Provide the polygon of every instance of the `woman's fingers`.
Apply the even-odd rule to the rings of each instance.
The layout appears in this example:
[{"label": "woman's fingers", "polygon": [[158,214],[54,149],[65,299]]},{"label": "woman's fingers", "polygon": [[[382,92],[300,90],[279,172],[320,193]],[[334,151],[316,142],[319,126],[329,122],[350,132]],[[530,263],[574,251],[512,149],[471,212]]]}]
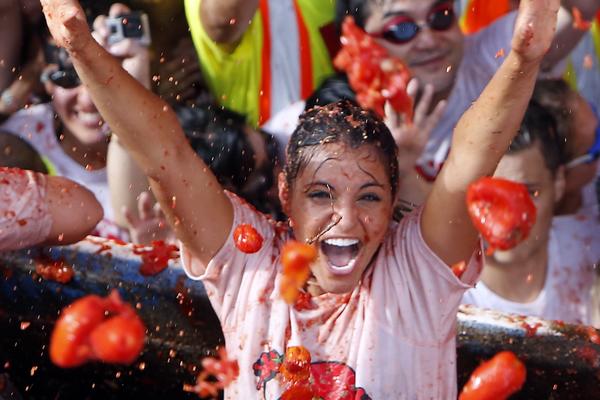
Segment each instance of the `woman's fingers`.
[{"label": "woman's fingers", "polygon": [[153,208],[152,198],[149,192],[145,191],[139,194],[138,201],[138,213],[140,220],[147,220],[152,218],[152,211],[153,213],[152,206]]},{"label": "woman's fingers", "polygon": [[416,105],[414,115],[414,122],[417,126],[423,124],[428,116],[428,112],[430,108],[434,93],[434,87],[430,84],[426,84],[423,91],[421,97]]}]

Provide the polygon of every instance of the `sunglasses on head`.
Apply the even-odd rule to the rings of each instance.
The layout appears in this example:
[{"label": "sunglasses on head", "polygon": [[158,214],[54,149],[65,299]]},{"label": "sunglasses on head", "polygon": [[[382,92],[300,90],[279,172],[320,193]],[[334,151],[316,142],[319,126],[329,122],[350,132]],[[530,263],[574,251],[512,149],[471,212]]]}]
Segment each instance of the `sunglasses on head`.
[{"label": "sunglasses on head", "polygon": [[597,124],[595,132],[595,138],[594,142],[589,150],[583,155],[577,157],[568,162],[565,166],[568,169],[584,164],[592,163],[600,158],[600,117],[596,108],[594,104],[589,103],[595,115],[597,120]]},{"label": "sunglasses on head", "polygon": [[413,18],[403,15],[397,17],[388,22],[381,31],[370,35],[382,39],[394,44],[404,44],[409,42],[415,38],[420,31],[426,25],[431,29],[437,31],[445,31],[451,28],[455,22],[455,15],[453,7],[451,3],[442,3],[432,8],[429,12],[427,16],[426,22],[417,23]]}]

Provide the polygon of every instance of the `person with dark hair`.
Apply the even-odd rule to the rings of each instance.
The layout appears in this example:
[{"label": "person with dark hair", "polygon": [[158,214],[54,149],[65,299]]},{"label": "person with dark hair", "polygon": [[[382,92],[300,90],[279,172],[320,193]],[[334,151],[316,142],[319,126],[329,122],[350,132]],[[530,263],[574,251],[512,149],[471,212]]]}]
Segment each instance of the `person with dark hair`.
[{"label": "person with dark hair", "polygon": [[28,142],[9,132],[1,131],[0,129],[0,167],[7,167],[24,169],[47,174],[48,170],[43,160],[38,153]]},{"label": "person with dark hair", "polygon": [[560,140],[565,168],[565,192],[555,211],[559,215],[571,214],[579,212],[596,215],[600,215],[600,199],[595,187],[600,181],[599,171],[600,145],[600,121],[596,108],[573,89],[563,80],[541,80],[536,85],[533,97],[553,114],[557,122],[557,130]]},{"label": "person with dark hair", "polygon": [[[338,27],[347,16],[352,16],[359,27],[363,29],[388,51],[390,55],[403,61],[407,66],[418,87],[413,91],[415,100],[415,115],[419,106],[426,110],[417,112],[423,117],[408,130],[401,115],[396,115],[391,108],[386,114],[388,126],[394,135],[403,154],[404,164],[400,166],[402,178],[400,189],[400,198],[417,204],[422,204],[448,155],[452,139],[452,133],[459,119],[481,93],[505,58],[505,54],[510,48],[517,12],[511,12],[476,34],[465,37],[460,29],[452,1],[448,0],[336,0],[336,20]],[[542,65],[542,72],[548,75],[559,76],[560,63],[578,43],[586,31],[575,28],[571,12],[575,6],[586,20],[591,20],[600,6],[600,0],[568,0],[562,2],[554,41]],[[285,126],[295,124],[298,108],[292,106],[274,117],[267,130],[277,137],[285,135]]]},{"label": "person with dark hair", "polygon": [[474,288],[467,291],[462,299],[464,303],[515,314],[533,316],[551,320],[561,320],[568,323],[591,324],[593,312],[591,289],[595,274],[594,267],[600,258],[600,234],[596,220],[568,216],[554,217],[554,210],[565,190],[565,169],[562,163],[561,144],[562,138],[558,135],[554,117],[550,111],[532,101],[526,113],[519,132],[512,142],[506,155],[502,158],[494,175],[500,177],[525,184],[529,189],[537,210],[536,220],[528,238],[513,249],[503,251],[499,250],[485,257],[481,279]]},{"label": "person with dark hair", "polygon": [[37,245],[62,245],[76,242],[88,235],[102,218],[102,208],[91,192],[83,187],[65,178],[47,176],[40,173],[14,168],[0,167],[0,251],[16,250]]},{"label": "person with dark hair", "polygon": [[[510,53],[485,90],[457,125],[451,153],[424,206],[397,223],[391,219],[397,189],[397,156],[394,140],[386,124],[373,113],[345,100],[304,112],[287,149],[286,166],[278,178],[279,195],[290,229],[277,225],[236,196],[224,190],[210,170],[189,145],[175,113],[168,106],[121,69],[119,63],[94,41],[76,0],[42,0],[47,21],[55,40],[67,49],[82,80],[88,87],[100,111],[145,175],[180,243],[184,270],[191,279],[201,280],[223,327],[229,355],[239,363],[239,377],[225,389],[225,398],[279,398],[286,389],[279,368],[287,348],[302,345],[311,353],[313,378],[323,384],[310,390],[326,390],[315,397],[337,392],[363,399],[428,398],[456,399],[456,312],[463,293],[476,279],[480,265],[478,234],[469,219],[464,197],[468,186],[477,179],[492,174],[518,128],[528,102],[543,58],[552,42],[560,1],[556,0],[522,0]],[[310,275],[305,286],[302,307],[286,303],[278,288],[283,278],[280,263],[283,245],[291,239],[313,245],[318,257],[310,264]],[[254,254],[243,253],[235,246],[232,233],[241,224],[251,224],[264,240]],[[464,260],[468,266],[459,279],[449,266]]]}]

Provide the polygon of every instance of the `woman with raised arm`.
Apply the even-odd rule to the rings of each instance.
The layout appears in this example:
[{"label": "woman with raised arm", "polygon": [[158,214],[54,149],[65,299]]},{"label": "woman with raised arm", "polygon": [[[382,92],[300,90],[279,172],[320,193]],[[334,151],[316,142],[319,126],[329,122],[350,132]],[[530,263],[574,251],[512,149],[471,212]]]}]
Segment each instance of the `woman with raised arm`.
[{"label": "woman with raised arm", "polygon": [[[189,147],[174,115],[167,105],[136,82],[90,37],[84,16],[75,0],[42,0],[50,29],[57,42],[68,49],[82,81],[87,85],[101,113],[151,181],[152,188],[180,240],[186,272],[193,279],[202,280],[212,304],[221,322],[231,357],[238,359],[240,376],[226,391],[226,398],[278,398],[289,393],[286,383],[290,378],[280,366],[287,349],[301,345],[311,353],[310,390],[315,397],[376,399],[391,398],[456,399],[455,320],[462,294],[476,280],[480,263],[477,234],[468,217],[464,198],[468,184],[485,175],[491,175],[518,129],[543,58],[552,40],[560,0],[522,0],[511,51],[477,102],[467,111],[456,128],[451,154],[424,206],[395,224],[392,215],[398,177],[396,152],[392,136],[381,119],[347,101],[306,111],[287,148],[287,161],[279,182],[281,202],[290,220],[290,230],[281,230],[238,198],[223,191],[212,174]],[[283,243],[290,238],[314,244],[317,252],[302,305],[288,306],[278,291],[282,276],[279,261]],[[233,243],[231,232],[241,223],[252,224],[263,237],[262,247],[254,254],[241,253]],[[471,260],[459,279],[448,266],[463,260]]]}]

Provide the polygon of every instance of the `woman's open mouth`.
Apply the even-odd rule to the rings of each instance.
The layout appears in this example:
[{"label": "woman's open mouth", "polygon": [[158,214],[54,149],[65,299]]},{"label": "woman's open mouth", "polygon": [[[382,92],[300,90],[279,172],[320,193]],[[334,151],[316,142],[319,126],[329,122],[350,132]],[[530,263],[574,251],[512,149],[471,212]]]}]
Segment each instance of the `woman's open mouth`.
[{"label": "woman's open mouth", "polygon": [[325,257],[328,266],[331,273],[335,275],[346,275],[352,272],[361,247],[361,243],[360,240],[353,238],[329,238],[320,242],[321,251]]}]

